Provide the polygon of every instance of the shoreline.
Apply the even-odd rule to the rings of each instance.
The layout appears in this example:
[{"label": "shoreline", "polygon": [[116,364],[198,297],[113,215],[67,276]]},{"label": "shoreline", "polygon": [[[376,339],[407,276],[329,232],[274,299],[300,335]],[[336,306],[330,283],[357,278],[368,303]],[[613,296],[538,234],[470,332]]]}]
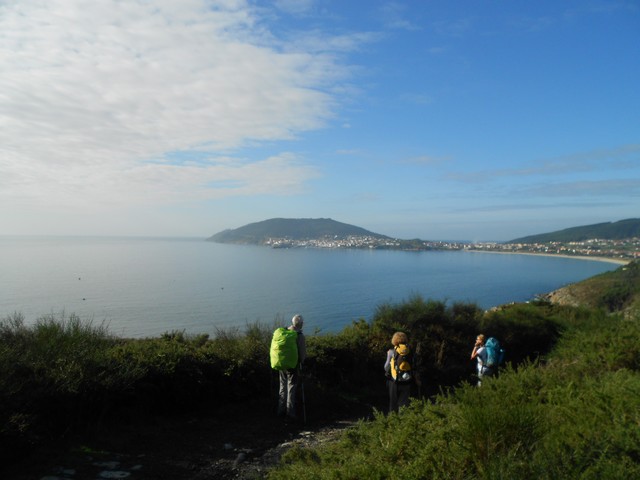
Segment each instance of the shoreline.
[{"label": "shoreline", "polygon": [[488,251],[484,250],[468,249],[464,251],[476,253],[501,254],[512,255],[521,255],[540,256],[564,258],[572,259],[585,260],[613,263],[620,265],[626,265],[632,262],[634,259],[627,259],[607,257],[597,256],[573,255],[547,253],[525,252]]}]

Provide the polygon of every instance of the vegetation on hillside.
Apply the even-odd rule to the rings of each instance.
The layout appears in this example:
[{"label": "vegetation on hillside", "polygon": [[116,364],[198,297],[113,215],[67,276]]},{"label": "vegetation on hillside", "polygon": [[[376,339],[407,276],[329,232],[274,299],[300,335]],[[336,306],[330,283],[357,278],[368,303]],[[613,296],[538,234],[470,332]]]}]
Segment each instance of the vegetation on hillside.
[{"label": "vegetation on hillside", "polygon": [[[158,338],[124,339],[112,336],[101,326],[96,326],[73,315],[61,318],[47,316],[28,327],[20,315],[13,315],[0,322],[0,450],[10,458],[33,445],[57,438],[64,433],[99,429],[102,424],[150,415],[198,410],[203,404],[208,409],[226,403],[273,396],[273,376],[267,359],[273,327],[250,323],[244,330],[218,331],[214,338],[186,335],[182,332],[169,332]],[[416,297],[404,303],[380,305],[372,322],[357,321],[337,334],[308,336],[309,359],[305,364],[305,384],[310,411],[319,416],[361,401],[383,409],[386,403],[382,366],[391,336],[396,329],[405,329],[421,352],[422,368],[430,373],[421,394],[433,394],[441,387],[452,386],[473,375],[473,367],[468,361],[469,345],[479,329],[499,335],[511,343],[513,363],[534,358],[549,349],[560,332],[554,319],[539,318],[540,326],[533,327],[538,314],[525,307],[512,309],[512,313],[498,312],[485,316],[475,305],[457,304],[450,306]]]},{"label": "vegetation on hillside", "polygon": [[551,301],[567,305],[580,305],[600,309],[604,309],[609,312],[620,312],[629,315],[640,310],[640,261],[635,261],[613,271],[606,272],[577,283],[562,288],[548,295]]},{"label": "vegetation on hillside", "polygon": [[379,238],[388,238],[383,235],[377,234],[360,227],[355,226],[329,219],[295,219],[276,218],[258,222],[252,223],[236,229],[222,231],[212,236],[208,240],[221,243],[261,244],[270,238],[283,238],[294,240],[311,239],[329,237],[344,238],[350,236],[365,236]]},{"label": "vegetation on hillside", "polygon": [[[389,472],[402,471],[405,478],[632,478],[640,473],[640,376],[640,325],[638,315],[609,314],[605,309],[561,306],[543,302],[509,305],[485,313],[473,304],[449,304],[416,296],[398,304],[379,304],[372,321],[358,320],[337,334],[309,335],[304,375],[308,410],[318,417],[363,402],[384,413],[387,401],[382,366],[392,333],[398,329],[407,332],[417,352],[417,365],[424,380],[413,405],[396,416],[377,413],[373,421],[364,421],[335,445],[319,450],[295,450],[288,454],[282,467],[271,474],[273,478],[316,478],[390,478]],[[170,331],[158,338],[124,339],[112,336],[106,329],[73,316],[58,318],[45,316],[29,327],[18,313],[0,321],[0,450],[6,462],[38,444],[57,440],[73,432],[97,431],[109,422],[190,411],[251,399],[274,399],[274,377],[267,361],[272,327],[252,323],[241,329],[218,331],[213,338]],[[475,366],[469,360],[469,350],[478,331],[501,338],[507,350],[507,366],[499,379],[487,382],[480,388],[472,387]],[[626,277],[632,269],[618,268],[613,276],[638,285],[638,276]]]},{"label": "vegetation on hillside", "polygon": [[524,243],[529,244],[555,242],[579,242],[591,239],[603,239],[616,240],[640,237],[640,219],[626,219],[615,222],[609,222],[583,226],[574,227],[547,233],[528,236],[512,240],[506,243]]},{"label": "vegetation on hillside", "polygon": [[294,449],[285,454],[282,465],[269,475],[269,479],[359,479],[363,478],[444,479],[602,479],[640,478],[640,321],[605,317],[603,312],[560,308],[554,314],[564,320],[567,331],[543,367],[539,362],[527,362],[516,370],[506,369],[498,379],[489,379],[479,388],[466,383],[448,393],[439,395],[433,401],[417,400],[398,414],[385,415],[378,413],[373,421],[361,422],[338,442],[318,449]]}]

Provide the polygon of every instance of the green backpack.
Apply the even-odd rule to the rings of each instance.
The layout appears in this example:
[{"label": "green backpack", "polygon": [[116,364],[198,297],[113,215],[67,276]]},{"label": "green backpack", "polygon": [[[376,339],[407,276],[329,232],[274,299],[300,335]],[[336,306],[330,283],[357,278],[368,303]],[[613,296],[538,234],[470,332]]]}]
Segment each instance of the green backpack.
[{"label": "green backpack", "polygon": [[298,351],[297,342],[298,332],[282,327],[275,329],[272,339],[270,351],[270,357],[271,367],[276,370],[286,370],[296,368],[298,364]]}]

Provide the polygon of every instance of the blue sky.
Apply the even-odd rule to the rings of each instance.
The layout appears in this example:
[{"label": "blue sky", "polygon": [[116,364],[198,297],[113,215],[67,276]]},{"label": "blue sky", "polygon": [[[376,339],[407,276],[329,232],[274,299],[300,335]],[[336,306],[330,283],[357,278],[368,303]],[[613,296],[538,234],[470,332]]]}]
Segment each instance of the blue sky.
[{"label": "blue sky", "polygon": [[435,240],[499,241],[581,225],[640,217],[640,4],[635,1],[333,1],[157,0],[120,2],[103,0],[0,0],[0,234],[209,236],[221,230],[271,218],[330,218],[391,236]]}]

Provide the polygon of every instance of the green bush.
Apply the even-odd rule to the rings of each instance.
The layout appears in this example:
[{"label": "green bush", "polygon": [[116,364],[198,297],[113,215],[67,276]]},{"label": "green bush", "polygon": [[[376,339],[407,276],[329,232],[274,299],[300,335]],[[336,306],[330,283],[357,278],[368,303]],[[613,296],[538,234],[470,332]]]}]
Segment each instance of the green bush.
[{"label": "green bush", "polygon": [[602,311],[553,307],[541,304],[532,306],[520,306],[485,318],[484,328],[494,328],[509,338],[508,322],[512,322],[516,331],[527,332],[529,322],[516,320],[527,311],[535,321],[545,319],[550,332],[564,331],[546,362],[526,361],[516,369],[506,368],[499,378],[488,378],[480,388],[464,383],[450,393],[439,395],[433,402],[417,400],[399,413],[386,416],[378,413],[373,421],[360,423],[337,442],[312,451],[297,449],[286,453],[280,467],[269,473],[271,480],[300,478],[321,479],[391,478],[418,479],[557,479],[640,478],[640,374],[638,370],[640,321],[604,316]]},{"label": "green bush", "polygon": [[616,284],[603,293],[601,299],[601,303],[608,311],[612,312],[622,310],[632,297],[634,292],[633,291],[630,284]]},{"label": "green bush", "polygon": [[543,426],[545,433],[533,459],[539,478],[564,478],[617,479],[640,478],[640,378],[637,373],[624,370],[606,372],[593,376],[575,377],[572,382],[563,386],[556,384],[548,389]]},{"label": "green bush", "polygon": [[63,314],[59,320],[50,315],[39,319],[33,327],[26,327],[22,315],[14,314],[0,322],[0,451],[11,459],[13,452],[49,436],[52,432],[86,421],[89,405],[94,399],[87,392],[84,386],[93,381],[102,371],[106,363],[105,351],[115,342],[102,325],[96,327],[90,322],[84,322],[74,315],[67,317]]},{"label": "green bush", "polygon": [[111,336],[103,325],[95,326],[89,321],[83,321],[75,315],[47,316],[37,320],[34,326],[25,326],[23,316],[15,314],[0,322],[0,448],[5,456],[11,458],[31,444],[58,437],[61,433],[97,428],[108,419],[129,420],[155,413],[163,414],[196,410],[202,405],[210,407],[248,398],[268,391],[270,370],[267,363],[271,331],[259,325],[248,325],[244,333],[219,331],[217,338],[210,341],[206,335],[189,336],[182,331],[167,332],[158,338],[136,339],[122,339]]}]

